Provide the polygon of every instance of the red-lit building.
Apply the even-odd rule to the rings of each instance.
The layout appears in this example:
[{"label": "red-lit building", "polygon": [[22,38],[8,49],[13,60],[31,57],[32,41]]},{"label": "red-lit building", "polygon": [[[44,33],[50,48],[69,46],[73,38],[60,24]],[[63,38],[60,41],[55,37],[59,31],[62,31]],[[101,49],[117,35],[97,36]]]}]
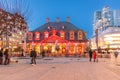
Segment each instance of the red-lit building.
[{"label": "red-lit building", "polygon": [[60,21],[60,20],[57,16],[56,21],[57,22],[50,22],[49,18],[46,19],[46,23],[36,29],[32,31],[30,31],[28,32],[27,43],[27,51],[29,51],[31,49],[35,48],[35,50],[39,53],[41,53],[42,50],[45,50],[47,56],[48,55],[60,55],[64,56],[66,54],[72,55],[77,54],[84,54],[84,53],[86,49],[86,45],[87,41],[86,36],[86,32],[85,32],[77,27],[71,23],[70,22],[70,17],[67,18],[67,21],[61,22]]}]

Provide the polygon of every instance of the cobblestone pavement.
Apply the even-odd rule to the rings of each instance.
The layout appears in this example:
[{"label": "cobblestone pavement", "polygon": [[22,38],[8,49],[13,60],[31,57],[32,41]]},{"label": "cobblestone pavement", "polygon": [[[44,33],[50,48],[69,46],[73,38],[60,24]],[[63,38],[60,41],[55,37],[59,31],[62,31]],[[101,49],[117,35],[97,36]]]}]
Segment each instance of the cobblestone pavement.
[{"label": "cobblestone pavement", "polygon": [[115,64],[111,63],[109,59],[102,59],[104,58],[99,59],[99,62],[89,62],[89,59],[87,58],[51,58],[37,59],[37,64],[34,66],[30,64],[30,59],[28,58],[26,59],[19,59],[19,62],[17,63],[12,63],[9,65],[0,65],[0,80],[120,80],[120,66],[116,66]]}]

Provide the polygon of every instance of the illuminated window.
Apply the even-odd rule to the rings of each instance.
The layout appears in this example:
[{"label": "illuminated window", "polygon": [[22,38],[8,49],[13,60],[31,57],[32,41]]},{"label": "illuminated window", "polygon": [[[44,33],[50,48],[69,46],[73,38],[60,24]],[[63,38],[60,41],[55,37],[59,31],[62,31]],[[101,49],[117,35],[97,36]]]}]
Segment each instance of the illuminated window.
[{"label": "illuminated window", "polygon": [[39,38],[39,35],[41,34],[36,34],[36,38]]},{"label": "illuminated window", "polygon": [[35,40],[40,40],[40,34],[41,33],[37,32],[35,34]]},{"label": "illuminated window", "polygon": [[78,40],[82,40],[82,35],[83,37],[82,32],[82,31],[78,31]]},{"label": "illuminated window", "polygon": [[31,40],[33,39],[33,34],[34,33],[30,32],[28,34],[28,39]]},{"label": "illuminated window", "polygon": [[70,40],[74,40],[74,31],[70,31]]},{"label": "illuminated window", "polygon": [[65,38],[65,32],[64,31],[60,31],[60,36],[61,38]]},{"label": "illuminated window", "polygon": [[46,30],[44,33],[44,38],[48,38],[49,36],[49,34]]}]

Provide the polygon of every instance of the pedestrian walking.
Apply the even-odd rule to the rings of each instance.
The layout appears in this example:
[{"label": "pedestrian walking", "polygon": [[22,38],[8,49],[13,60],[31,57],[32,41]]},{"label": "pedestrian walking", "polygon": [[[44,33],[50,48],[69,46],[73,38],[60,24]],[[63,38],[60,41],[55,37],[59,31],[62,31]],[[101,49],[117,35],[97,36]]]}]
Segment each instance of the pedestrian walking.
[{"label": "pedestrian walking", "polygon": [[36,64],[36,57],[37,55],[35,50],[31,50],[30,55],[31,59],[31,63],[32,65]]},{"label": "pedestrian walking", "polygon": [[4,65],[5,65],[9,64],[10,60],[9,58],[8,49],[5,49],[4,54],[5,58]]},{"label": "pedestrian walking", "polygon": [[0,51],[0,65],[4,64],[3,63],[3,47]]},{"label": "pedestrian walking", "polygon": [[89,51],[89,59],[90,57],[89,61],[91,62],[92,58],[92,55],[93,53],[91,49]]},{"label": "pedestrian walking", "polygon": [[93,52],[93,57],[95,63],[97,55],[97,54],[95,50]]},{"label": "pedestrian walking", "polygon": [[114,52],[115,59],[117,59],[118,55],[119,54],[117,50]]}]

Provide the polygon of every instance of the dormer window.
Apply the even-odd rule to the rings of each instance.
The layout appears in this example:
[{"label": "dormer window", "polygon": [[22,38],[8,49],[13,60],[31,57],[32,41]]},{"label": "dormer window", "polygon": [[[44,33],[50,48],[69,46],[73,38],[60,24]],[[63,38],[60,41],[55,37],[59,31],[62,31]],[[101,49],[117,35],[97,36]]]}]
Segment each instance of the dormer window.
[{"label": "dormer window", "polygon": [[64,26],[62,26],[62,29],[64,29]]},{"label": "dormer window", "polygon": [[74,31],[70,31],[70,40],[74,40]]},{"label": "dormer window", "polygon": [[35,35],[35,40],[40,40],[40,32],[36,32]]},{"label": "dormer window", "polygon": [[48,26],[48,29],[50,29],[50,26]]},{"label": "dormer window", "polygon": [[78,40],[82,40],[83,37],[82,32],[83,31],[78,31]]},{"label": "dormer window", "polygon": [[28,40],[33,40],[33,34],[34,33],[30,32],[28,34]]},{"label": "dormer window", "polygon": [[44,38],[48,38],[49,36],[49,32],[45,31],[44,34]]}]

